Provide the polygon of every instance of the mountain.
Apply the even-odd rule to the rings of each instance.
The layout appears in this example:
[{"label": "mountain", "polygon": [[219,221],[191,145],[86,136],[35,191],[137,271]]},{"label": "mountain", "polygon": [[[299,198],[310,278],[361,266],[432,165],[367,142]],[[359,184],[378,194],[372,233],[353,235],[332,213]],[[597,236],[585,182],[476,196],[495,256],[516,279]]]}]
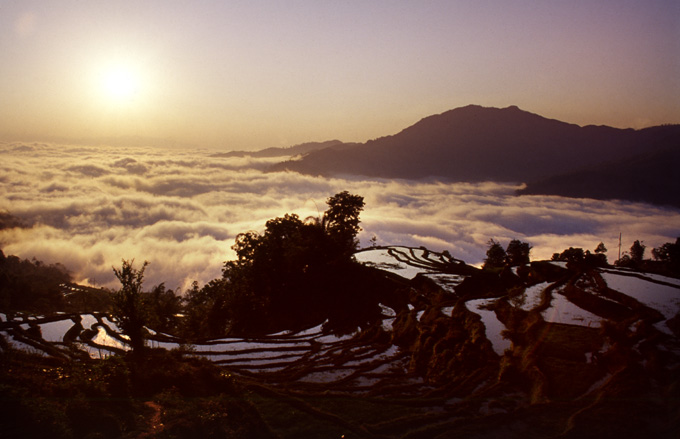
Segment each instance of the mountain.
[{"label": "mountain", "polygon": [[306,154],[301,160],[283,162],[270,167],[272,171],[287,170],[316,175],[348,174],[389,178],[412,178],[437,177],[452,181],[486,181],[529,182],[540,181],[559,175],[571,173],[617,160],[630,159],[638,155],[667,149],[674,150],[680,146],[680,125],[668,125],[639,130],[614,128],[605,126],[580,126],[542,117],[522,110],[515,106],[501,109],[470,105],[427,117],[396,134],[340,149],[333,146]]},{"label": "mountain", "polygon": [[556,195],[575,198],[620,199],[680,207],[680,179],[677,174],[680,169],[680,148],[671,148],[642,154],[628,159],[609,162],[601,166],[593,167],[551,177],[547,179],[530,183],[523,189],[518,191],[518,195]]},{"label": "mountain", "polygon": [[322,142],[308,142],[288,147],[273,147],[255,151],[232,151],[224,153],[218,153],[211,155],[214,157],[220,157],[224,158],[235,157],[255,157],[259,158],[276,157],[287,157],[305,154],[321,149],[330,148],[344,148],[354,146],[354,143],[344,143],[339,140],[330,140]]}]

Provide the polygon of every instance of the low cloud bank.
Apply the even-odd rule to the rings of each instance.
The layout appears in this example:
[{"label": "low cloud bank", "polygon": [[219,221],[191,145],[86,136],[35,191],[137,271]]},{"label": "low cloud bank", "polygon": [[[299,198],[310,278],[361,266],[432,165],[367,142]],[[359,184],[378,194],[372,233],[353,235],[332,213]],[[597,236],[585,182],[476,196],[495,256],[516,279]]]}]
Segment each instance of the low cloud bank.
[{"label": "low cloud bank", "polygon": [[326,209],[325,199],[343,189],[365,197],[366,207],[362,215],[361,245],[367,246],[374,235],[380,245],[424,246],[436,251],[447,250],[455,257],[476,265],[482,261],[490,238],[506,243],[514,237],[533,244],[532,257],[539,260],[571,246],[593,249],[601,240],[608,247],[610,262],[617,258],[619,233],[623,233],[623,251],[639,238],[651,249],[680,236],[680,211],[637,203],[575,199],[547,196],[514,196],[517,186],[497,183],[449,184],[436,181],[372,180],[319,178],[291,173],[262,173],[272,160],[215,157],[207,150],[176,151],[156,148],[84,147],[43,144],[1,144],[0,211],[8,212],[21,221],[3,222],[5,228],[0,231],[0,246],[4,252],[49,263],[61,262],[70,269],[77,281],[114,288],[118,287],[111,266],[120,266],[121,259],[149,260],[146,287],[164,282],[170,288],[186,289],[195,280],[202,284],[221,275],[222,263],[234,257],[231,247],[237,234],[249,230],[262,231],[267,220],[288,213],[297,213],[300,217],[317,216]]}]

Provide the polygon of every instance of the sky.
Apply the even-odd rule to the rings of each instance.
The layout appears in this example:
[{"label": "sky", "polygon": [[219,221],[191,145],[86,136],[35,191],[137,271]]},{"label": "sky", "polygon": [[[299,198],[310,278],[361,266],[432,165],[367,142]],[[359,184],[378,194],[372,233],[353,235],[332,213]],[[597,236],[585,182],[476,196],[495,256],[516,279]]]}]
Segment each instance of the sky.
[{"label": "sky", "polygon": [[676,0],[601,0],[529,1],[522,0],[428,1],[369,0],[209,1],[150,0],[146,1],[0,0],[0,141],[59,141],[67,143],[106,143],[107,138],[130,137],[161,139],[161,143],[229,150],[287,146],[310,141],[334,139],[358,142],[393,134],[427,116],[470,104],[498,107],[514,105],[531,112],[572,123],[640,128],[665,123],[680,123],[680,3]]},{"label": "sky", "polygon": [[573,246],[593,251],[601,241],[607,246],[609,263],[617,259],[620,232],[624,252],[638,239],[647,247],[645,258],[651,257],[651,249],[680,237],[680,210],[630,202],[564,198],[555,196],[515,196],[517,185],[494,183],[448,183],[434,180],[362,179],[317,177],[287,172],[263,172],[273,159],[215,157],[215,150],[152,147],[90,146],[30,142],[0,142],[0,214],[19,217],[24,226],[0,228],[0,248],[5,254],[65,265],[78,283],[119,288],[111,267],[120,267],[123,259],[150,263],[145,273],[145,289],[162,283],[182,294],[195,280],[201,285],[221,276],[224,261],[236,259],[231,247],[237,234],[249,231],[263,233],[266,221],[292,212],[303,219],[323,213],[328,197],[345,190],[364,197],[366,206],[361,215],[360,247],[369,247],[374,236],[378,245],[424,246],[437,253],[446,250],[454,257],[476,266],[482,263],[491,238],[506,246],[512,238],[530,243],[532,260],[550,259],[552,254]]}]

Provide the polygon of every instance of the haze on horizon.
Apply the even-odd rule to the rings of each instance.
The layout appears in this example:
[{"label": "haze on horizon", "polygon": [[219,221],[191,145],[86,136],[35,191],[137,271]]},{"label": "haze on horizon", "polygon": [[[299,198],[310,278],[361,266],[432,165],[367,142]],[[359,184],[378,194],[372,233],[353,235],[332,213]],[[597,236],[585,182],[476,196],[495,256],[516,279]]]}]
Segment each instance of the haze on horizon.
[{"label": "haze on horizon", "polygon": [[469,104],[500,107],[515,105],[540,115],[582,125],[592,124],[639,128],[666,123],[680,123],[680,4],[674,0],[537,2],[527,1],[389,1],[183,2],[178,0],[134,2],[8,0],[0,8],[0,141],[63,141],[134,136],[163,139],[182,144],[230,149],[257,149],[333,138],[359,142],[396,132],[426,116]]},{"label": "haze on horizon", "polygon": [[[268,220],[293,212],[301,218],[316,217],[325,210],[325,199],[343,190],[365,197],[366,206],[361,216],[360,247],[369,247],[374,236],[378,245],[423,246],[433,251],[446,251],[469,264],[482,264],[490,238],[506,244],[513,238],[532,244],[531,260],[549,259],[552,254],[573,246],[593,251],[599,242],[606,244],[610,263],[617,259],[619,234],[623,234],[622,251],[628,250],[635,239],[646,244],[648,257],[652,249],[680,237],[680,209],[616,200],[608,201],[550,196],[516,196],[517,184],[488,182],[476,183],[452,183],[434,179],[414,180],[312,176],[289,172],[262,172],[277,159],[225,157],[207,149],[178,149],[151,147],[120,147],[29,143],[0,143],[0,245],[3,254],[65,265],[77,282],[114,288],[120,285],[111,270],[123,259],[151,262],[145,277],[148,288],[164,282],[167,287],[183,292],[195,281],[202,285],[220,276],[224,262],[236,258],[231,248],[238,234],[249,231],[262,233]],[[17,217],[21,225],[13,224],[11,217]],[[9,213],[9,227],[2,227]]]}]

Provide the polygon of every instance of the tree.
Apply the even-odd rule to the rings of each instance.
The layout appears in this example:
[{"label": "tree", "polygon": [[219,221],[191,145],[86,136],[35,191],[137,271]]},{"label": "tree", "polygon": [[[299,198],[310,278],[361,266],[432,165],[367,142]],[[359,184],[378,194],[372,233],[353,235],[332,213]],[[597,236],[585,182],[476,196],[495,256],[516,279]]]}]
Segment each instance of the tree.
[{"label": "tree", "polygon": [[198,283],[194,281],[191,288],[184,293],[184,314],[182,331],[185,337],[192,338],[216,338],[226,335],[230,321],[234,319],[231,314],[244,314],[244,319],[250,314],[244,311],[244,307],[240,306],[232,300],[231,286],[228,280],[224,278],[212,280],[201,288],[198,287]]},{"label": "tree", "polygon": [[660,261],[669,270],[670,274],[676,275],[680,275],[680,237],[673,243],[669,242],[664,244],[659,247],[652,250],[652,254],[655,260]]},{"label": "tree", "polygon": [[552,260],[569,262],[574,263],[578,263],[583,262],[585,257],[585,251],[581,248],[576,248],[570,247],[564,250],[561,254],[553,254]]},{"label": "tree", "polygon": [[143,302],[148,314],[148,326],[156,331],[165,332],[173,332],[177,329],[179,321],[177,316],[181,311],[181,298],[175,294],[173,290],[167,290],[163,282],[153,287],[150,293],[145,296]]},{"label": "tree", "polygon": [[66,269],[60,264],[46,264],[33,258],[32,260],[22,259],[16,256],[0,254],[0,310],[18,310],[42,313],[52,312],[63,309],[66,302],[60,285],[71,283],[71,277]]},{"label": "tree", "polygon": [[630,249],[630,257],[633,264],[637,265],[641,263],[643,259],[646,246],[636,239]]},{"label": "tree", "polygon": [[344,253],[351,254],[358,246],[357,234],[361,231],[359,216],[365,205],[363,197],[351,194],[347,191],[343,191],[327,199],[328,208],[324,214],[323,219],[323,223],[328,234],[332,238],[339,244]]},{"label": "tree", "polygon": [[507,253],[499,243],[493,239],[488,240],[489,247],[486,253],[486,259],[484,260],[483,269],[491,269],[503,267],[505,265],[507,257]]},{"label": "tree", "polygon": [[329,299],[341,283],[341,278],[354,263],[353,255],[358,245],[359,215],[364,206],[363,197],[343,191],[327,199],[328,209],[321,216],[303,221],[295,214],[289,214],[267,221],[262,234],[252,231],[237,235],[233,248],[238,260],[226,262],[223,271],[223,281],[215,284],[210,294],[221,299],[214,301],[212,316],[228,316],[235,329],[263,330],[284,322],[303,321],[311,317],[310,304],[315,303],[315,309],[329,308]]},{"label": "tree", "polygon": [[680,262],[680,237],[678,237],[675,243],[668,242],[664,244],[657,248],[652,249],[652,254],[655,260],[666,262],[676,263]]},{"label": "tree", "polygon": [[622,267],[630,267],[633,265],[631,259],[630,255],[626,252],[624,252],[621,256],[621,258],[616,261],[615,260],[615,265]]},{"label": "tree", "polygon": [[595,254],[603,254],[607,252],[607,249],[602,241],[597,246],[594,251]]},{"label": "tree", "polygon": [[587,250],[585,256],[585,261],[586,265],[593,267],[603,267],[608,265],[606,254],[607,250],[603,242],[600,242],[594,250],[594,254]]},{"label": "tree", "polygon": [[507,266],[516,266],[525,265],[530,262],[530,257],[531,245],[525,242],[515,239],[511,240],[506,249],[507,257]]},{"label": "tree", "polygon": [[144,331],[148,318],[148,313],[145,306],[142,295],[142,286],[145,268],[149,265],[146,260],[140,269],[135,269],[133,266],[134,260],[122,260],[122,266],[120,270],[113,267],[114,274],[121,283],[121,289],[114,293],[113,298],[113,314],[119,325],[122,332],[129,337],[131,346],[133,353],[140,353],[143,351],[145,342],[144,337]]}]

